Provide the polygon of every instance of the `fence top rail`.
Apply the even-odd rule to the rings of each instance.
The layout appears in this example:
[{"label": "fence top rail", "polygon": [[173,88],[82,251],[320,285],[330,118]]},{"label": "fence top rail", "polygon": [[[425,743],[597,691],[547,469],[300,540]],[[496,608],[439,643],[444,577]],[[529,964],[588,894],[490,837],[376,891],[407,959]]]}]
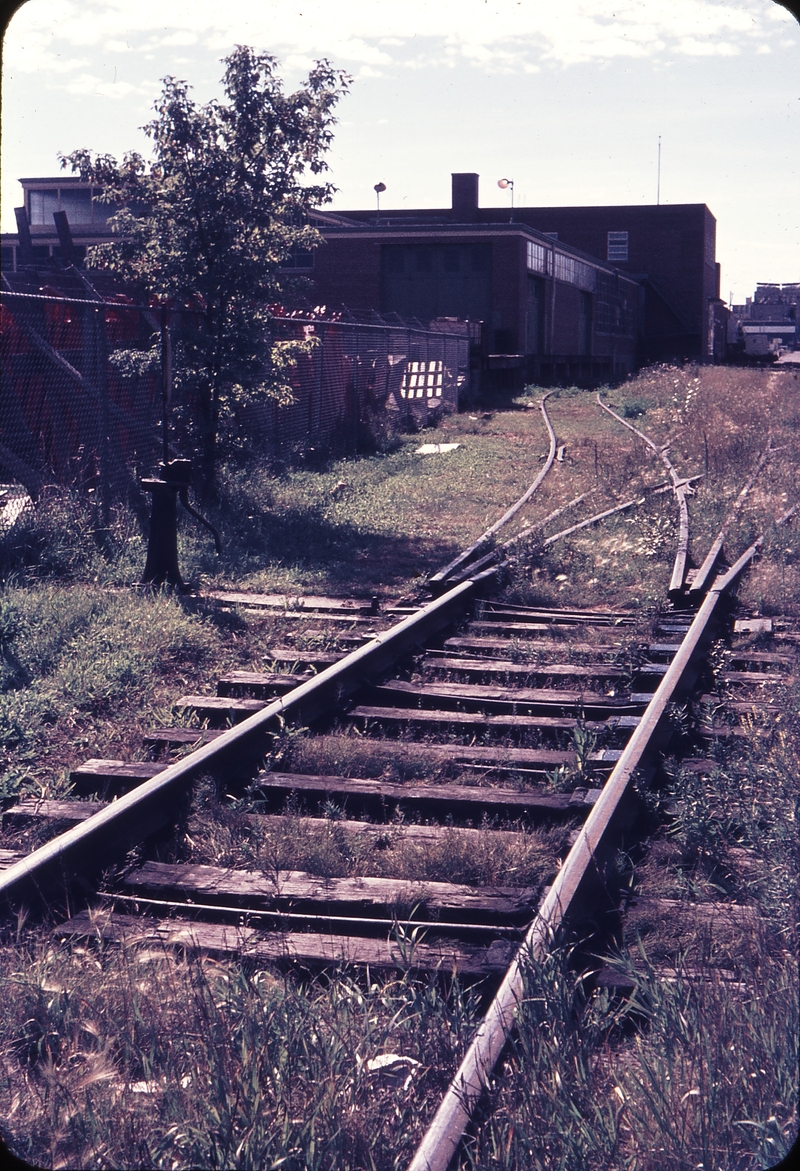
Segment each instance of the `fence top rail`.
[{"label": "fence top rail", "polygon": [[283,324],[292,325],[334,327],[343,329],[368,330],[383,334],[390,333],[398,333],[451,338],[456,342],[469,340],[469,334],[456,332],[450,329],[437,329],[426,327],[421,324],[402,324],[396,321],[389,321],[382,323],[307,317],[274,315],[270,317],[271,325]]},{"label": "fence top rail", "polygon": [[[64,296],[56,296],[40,293],[26,293],[4,289],[0,289],[0,301],[9,298],[13,299],[61,304],[80,305],[88,306],[96,309],[104,308],[152,313],[160,313],[161,305],[146,305],[125,301],[110,301]],[[181,306],[168,306],[168,310],[172,314],[178,313],[205,316],[207,310],[193,309]]]},{"label": "fence top rail", "polygon": [[[452,338],[457,341],[468,339],[468,333],[459,333],[449,329],[431,329],[422,325],[403,324],[396,322],[375,323],[300,316],[269,314],[272,325],[280,324],[306,326],[320,326],[373,331],[384,333],[390,331]],[[0,288],[0,301],[7,299],[86,306],[98,309],[103,308],[151,313],[158,313],[162,307],[123,301],[111,301],[36,293],[26,293]],[[206,315],[206,309],[193,309],[181,306],[168,306],[169,314]]]}]

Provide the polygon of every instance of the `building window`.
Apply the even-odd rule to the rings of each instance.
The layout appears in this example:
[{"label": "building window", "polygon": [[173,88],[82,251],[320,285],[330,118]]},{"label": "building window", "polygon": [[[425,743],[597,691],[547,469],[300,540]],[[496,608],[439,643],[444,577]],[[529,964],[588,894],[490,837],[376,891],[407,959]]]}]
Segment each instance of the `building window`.
[{"label": "building window", "polygon": [[527,268],[531,271],[543,273],[547,273],[547,257],[548,253],[543,245],[528,240],[527,245]]},{"label": "building window", "polygon": [[49,190],[30,190],[30,221],[32,225],[53,227],[53,213],[59,210],[58,189]]},{"label": "building window", "polygon": [[595,290],[595,271],[591,266],[557,251],[555,257],[555,276],[557,280],[572,284],[589,291]]},{"label": "building window", "polygon": [[310,270],[314,268],[314,254],[313,250],[303,249],[293,245],[288,255],[279,263],[282,270]]},{"label": "building window", "polygon": [[610,261],[628,261],[628,231],[609,231],[607,234],[607,259]]},{"label": "building window", "polygon": [[[119,210],[116,206],[99,202],[97,197],[102,193],[100,188],[76,187],[33,189],[28,191],[29,221],[31,225],[54,229],[53,213],[61,210],[66,212],[69,225],[105,224],[109,218]],[[130,208],[136,214],[146,214],[146,209],[141,205],[142,209],[131,203]]]},{"label": "building window", "polygon": [[61,203],[61,209],[67,213],[69,225],[92,223],[92,204],[91,191],[87,189],[62,189],[60,193]]}]

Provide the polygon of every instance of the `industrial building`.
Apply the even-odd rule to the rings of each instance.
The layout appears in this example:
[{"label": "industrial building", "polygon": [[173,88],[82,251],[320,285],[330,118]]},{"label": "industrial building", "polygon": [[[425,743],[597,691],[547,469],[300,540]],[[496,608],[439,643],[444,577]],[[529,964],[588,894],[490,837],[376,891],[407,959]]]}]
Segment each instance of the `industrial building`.
[{"label": "industrial building", "polygon": [[[452,174],[451,206],[441,209],[319,211],[311,218],[325,240],[320,248],[292,256],[285,267],[307,278],[308,303],[357,316],[379,313],[428,324],[453,319],[470,322],[473,374],[486,388],[521,385],[527,381],[591,385],[619,379],[647,362],[677,360],[720,361],[727,346],[727,311],[719,297],[719,268],[715,256],[715,220],[706,205],[481,208],[477,173]],[[75,262],[80,263],[88,246],[108,239],[110,208],[97,200],[98,193],[76,178],[22,179],[25,213],[18,215],[20,236],[3,236],[3,268],[63,258],[68,247]],[[66,210],[73,244],[59,238],[52,213]]]},{"label": "industrial building", "polygon": [[689,205],[481,208],[477,173],[453,174],[451,206],[446,209],[406,209],[381,212],[349,211],[321,216],[318,225],[327,243],[308,260],[315,290],[321,302],[362,310],[395,311],[428,320],[434,316],[467,316],[484,321],[484,355],[488,367],[513,357],[526,375],[547,372],[555,380],[585,370],[592,379],[601,366],[616,376],[646,362],[673,360],[720,361],[726,348],[726,311],[719,295],[720,275],[715,253],[715,218],[704,204]]},{"label": "industrial building", "polygon": [[762,358],[798,349],[797,315],[800,298],[800,284],[766,284],[758,284],[753,298],[746,298],[745,305],[732,305],[728,331],[728,340],[731,353],[751,358]]}]

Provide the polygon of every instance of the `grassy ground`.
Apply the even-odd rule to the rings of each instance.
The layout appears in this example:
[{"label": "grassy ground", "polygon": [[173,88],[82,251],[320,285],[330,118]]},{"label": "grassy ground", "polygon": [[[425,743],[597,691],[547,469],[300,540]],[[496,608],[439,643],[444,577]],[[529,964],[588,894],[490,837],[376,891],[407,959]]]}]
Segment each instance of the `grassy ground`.
[{"label": "grassy ground", "polygon": [[[54,946],[42,928],[0,948],[0,1101],[6,1135],[18,1153],[47,1166],[402,1168],[480,1016],[482,993],[444,980],[345,972],[333,979],[129,950]],[[675,768],[670,781],[682,813],[630,879],[643,890],[684,899],[712,896],[748,902],[764,920],[764,941],[737,954],[736,993],[721,982],[663,984],[654,973],[665,939],[645,931],[635,999],[626,1007],[599,993],[590,997],[560,956],[531,974],[519,1040],[497,1075],[492,1115],[463,1159],[465,1167],[666,1170],[770,1167],[796,1131],[796,821],[800,696],[790,688],[780,697],[779,721],[718,754],[709,784]],[[144,563],[144,541],[132,515],[121,509],[104,533],[80,499],[55,493],[44,499],[35,523],[2,539],[4,586],[0,602],[2,795],[64,793],[69,767],[87,756],[137,755],[147,727],[174,721],[173,701],[227,667],[258,667],[297,631],[289,621],[131,589]],[[286,592],[414,594],[420,579],[472,540],[524,490],[542,465],[548,442],[533,390],[508,409],[449,417],[433,435],[402,437],[393,450],[361,460],[338,462],[318,472],[250,468],[226,472],[214,521],[223,531],[223,557],[187,522],[181,532],[181,565],[193,582]],[[725,546],[730,559],[798,497],[800,386],[794,373],[687,367],[651,369],[605,396],[612,406],[663,444],[681,474],[706,474],[690,503],[692,555],[698,562],[772,433],[776,450]],[[468,881],[535,883],[545,880],[563,844],[557,834],[530,836],[523,858],[485,847],[365,858],[331,824],[311,838],[298,817],[291,840],[247,831],[246,819],[201,788],[186,827],[194,860],[248,858],[258,866],[301,866],[321,873],[386,872]],[[664,599],[676,534],[676,509],[668,492],[540,552],[524,549],[507,592],[516,600],[584,605],[627,604],[643,617]],[[550,526],[548,533],[641,493],[666,477],[643,443],[600,411],[591,394],[566,389],[547,401],[564,458],[508,535],[585,491],[589,498]],[[762,555],[740,584],[739,597],[755,613],[799,613],[800,561],[796,523],[768,533]],[[327,748],[332,770],[367,776],[376,766],[376,749],[365,764],[356,738],[332,737]],[[428,438],[462,445],[448,454],[417,456],[415,448]],[[387,1052],[413,1059],[379,1073],[368,1061]],[[312,750],[301,735],[291,746],[299,765]]]}]

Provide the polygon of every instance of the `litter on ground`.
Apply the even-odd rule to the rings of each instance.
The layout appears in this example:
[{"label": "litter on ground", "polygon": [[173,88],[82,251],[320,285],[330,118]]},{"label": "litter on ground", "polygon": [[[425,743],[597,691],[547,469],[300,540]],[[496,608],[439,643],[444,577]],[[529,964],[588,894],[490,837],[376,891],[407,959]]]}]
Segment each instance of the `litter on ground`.
[{"label": "litter on ground", "polygon": [[440,454],[449,452],[454,450],[461,446],[459,443],[442,443],[438,444],[432,443],[427,443],[422,445],[415,450],[415,454]]}]

